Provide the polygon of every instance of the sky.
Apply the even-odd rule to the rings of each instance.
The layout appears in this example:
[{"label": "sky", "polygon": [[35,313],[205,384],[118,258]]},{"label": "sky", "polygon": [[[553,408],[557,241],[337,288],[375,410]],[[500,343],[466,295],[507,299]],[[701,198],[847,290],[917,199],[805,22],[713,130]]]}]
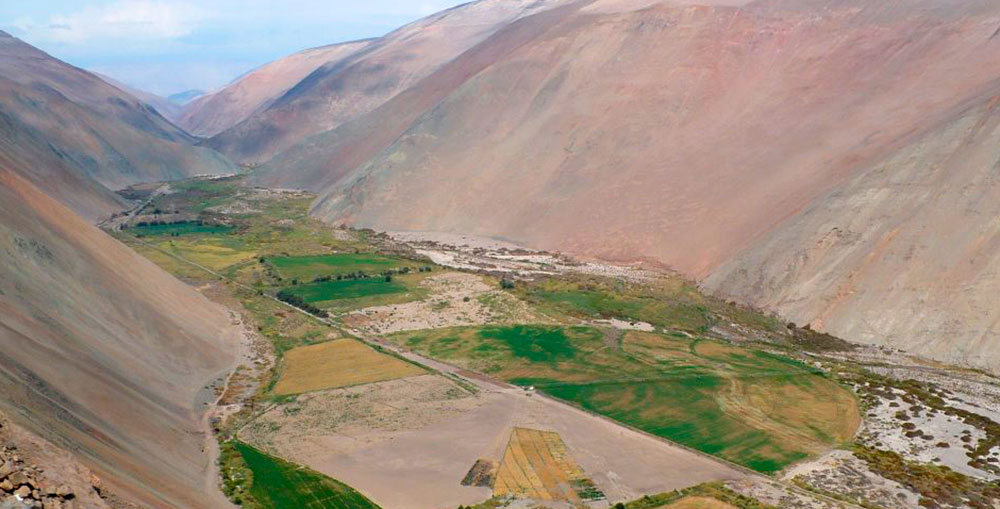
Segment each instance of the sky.
[{"label": "sky", "polygon": [[165,96],[192,89],[209,90],[219,87],[251,69],[285,55],[307,48],[357,39],[380,36],[409,22],[461,3],[467,0],[0,0],[0,28],[70,64],[107,75],[131,86]]}]

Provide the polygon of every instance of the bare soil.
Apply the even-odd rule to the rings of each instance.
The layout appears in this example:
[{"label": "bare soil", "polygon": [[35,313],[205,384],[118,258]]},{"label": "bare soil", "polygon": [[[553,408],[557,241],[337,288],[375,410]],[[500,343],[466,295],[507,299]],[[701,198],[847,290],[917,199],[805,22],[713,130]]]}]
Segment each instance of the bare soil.
[{"label": "bare soil", "polygon": [[275,453],[346,482],[385,508],[436,508],[478,503],[491,496],[491,489],[460,484],[476,460],[500,461],[512,429],[519,426],[560,433],[569,453],[612,503],[710,481],[742,478],[746,475],[717,461],[677,447],[530,392],[474,380],[478,392],[470,394],[443,377],[429,375],[309,395],[277,406],[241,433],[242,438]]}]

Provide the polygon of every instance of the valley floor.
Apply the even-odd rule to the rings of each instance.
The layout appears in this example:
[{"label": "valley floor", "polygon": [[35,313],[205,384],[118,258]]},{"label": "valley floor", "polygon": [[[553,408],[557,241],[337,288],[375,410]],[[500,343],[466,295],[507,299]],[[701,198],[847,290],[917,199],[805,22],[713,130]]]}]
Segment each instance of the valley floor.
[{"label": "valley floor", "polygon": [[[285,461],[305,465],[287,497],[321,497],[328,508],[357,496],[383,507],[521,506],[525,504],[651,507],[905,507],[917,503],[940,507],[981,506],[1000,499],[997,488],[1000,427],[988,409],[998,407],[997,381],[987,375],[934,365],[892,352],[861,347],[783,323],[775,317],[705,296],[687,281],[660,270],[600,264],[469,237],[333,229],[306,216],[311,195],[246,187],[240,177],[188,180],[154,188],[124,220],[107,225],[121,241],[230,309],[246,327],[246,348],[239,367],[213,388],[217,404],[209,419],[222,445],[220,468],[222,491],[245,507],[273,507],[265,484],[282,480],[281,468],[257,471]],[[548,445],[515,446],[514,435],[538,432]]]}]

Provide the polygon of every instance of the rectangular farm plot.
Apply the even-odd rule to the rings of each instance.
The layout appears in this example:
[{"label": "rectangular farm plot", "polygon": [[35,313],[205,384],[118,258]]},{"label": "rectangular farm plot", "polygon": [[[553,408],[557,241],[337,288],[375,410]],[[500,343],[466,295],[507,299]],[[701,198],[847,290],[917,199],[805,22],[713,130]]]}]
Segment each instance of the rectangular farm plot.
[{"label": "rectangular farm plot", "polygon": [[507,496],[540,500],[558,500],[578,503],[588,500],[600,500],[606,498],[585,475],[583,471],[570,456],[558,433],[515,427],[511,433],[508,445],[496,475],[493,491],[493,495],[497,497]]},{"label": "rectangular farm plot", "polygon": [[374,278],[324,281],[295,286],[285,289],[289,292],[300,297],[308,303],[318,303],[341,300],[356,299],[373,296],[407,292],[407,287],[398,281],[387,281],[383,278]]},{"label": "rectangular farm plot", "polygon": [[427,372],[418,366],[392,356],[381,353],[358,341],[351,339],[340,339],[328,342],[295,348],[285,353],[285,366],[281,376],[273,391],[277,395],[288,395],[364,384],[424,374]]},{"label": "rectangular farm plot", "polygon": [[407,266],[416,267],[415,263],[404,260],[368,253],[335,253],[337,254],[302,256],[287,256],[267,258],[283,279],[298,279],[302,281],[310,280],[318,276],[345,274],[361,271],[370,274],[377,274],[388,270]]}]

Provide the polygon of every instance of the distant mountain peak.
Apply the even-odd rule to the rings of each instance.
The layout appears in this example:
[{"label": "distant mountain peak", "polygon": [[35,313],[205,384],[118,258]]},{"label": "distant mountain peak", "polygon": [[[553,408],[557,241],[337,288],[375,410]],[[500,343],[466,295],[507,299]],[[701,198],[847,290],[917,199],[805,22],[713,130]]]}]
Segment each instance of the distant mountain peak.
[{"label": "distant mountain peak", "polygon": [[184,105],[205,94],[205,90],[196,89],[192,89],[169,95],[167,98],[169,101],[179,105]]}]

